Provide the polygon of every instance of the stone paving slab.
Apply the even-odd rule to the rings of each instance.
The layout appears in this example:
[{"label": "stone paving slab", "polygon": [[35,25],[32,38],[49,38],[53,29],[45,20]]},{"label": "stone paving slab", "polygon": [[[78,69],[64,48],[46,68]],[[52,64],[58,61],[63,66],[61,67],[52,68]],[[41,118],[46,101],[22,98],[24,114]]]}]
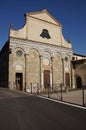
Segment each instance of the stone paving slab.
[{"label": "stone paving slab", "polygon": [[[74,90],[76,91],[62,92],[62,97],[63,101],[64,101],[75,104],[79,105],[83,105],[83,97],[82,90]],[[59,91],[58,93],[54,93],[47,95],[49,94],[43,95],[48,97],[49,95],[49,98],[58,99],[56,100],[61,100],[61,94]],[[84,90],[84,102],[86,105],[86,90]]]}]

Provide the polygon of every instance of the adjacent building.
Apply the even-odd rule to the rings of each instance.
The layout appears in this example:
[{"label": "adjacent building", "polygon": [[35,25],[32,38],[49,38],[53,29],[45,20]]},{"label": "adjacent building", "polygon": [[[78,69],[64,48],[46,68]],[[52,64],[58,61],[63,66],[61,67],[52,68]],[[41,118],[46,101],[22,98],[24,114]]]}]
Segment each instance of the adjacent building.
[{"label": "adjacent building", "polygon": [[75,87],[80,89],[80,88],[84,86],[86,89],[86,56],[85,55],[75,54],[74,52],[73,56],[72,65],[73,63],[74,75],[75,83]]}]

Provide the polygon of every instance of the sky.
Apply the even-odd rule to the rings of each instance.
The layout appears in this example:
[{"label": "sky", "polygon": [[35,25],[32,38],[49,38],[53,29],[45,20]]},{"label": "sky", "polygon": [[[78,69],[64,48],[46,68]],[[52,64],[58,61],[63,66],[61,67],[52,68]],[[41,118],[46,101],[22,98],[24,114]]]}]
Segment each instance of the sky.
[{"label": "sky", "polygon": [[74,54],[75,53],[83,55],[86,55],[86,0],[0,0],[0,50],[8,39],[9,37],[9,32],[11,22],[13,25],[13,29],[16,30],[20,29],[25,23],[25,19],[24,15],[25,13],[36,12],[40,11],[44,9],[45,9],[57,20],[63,25],[63,29],[62,33],[63,33],[65,39],[68,40],[70,39],[72,46]]}]

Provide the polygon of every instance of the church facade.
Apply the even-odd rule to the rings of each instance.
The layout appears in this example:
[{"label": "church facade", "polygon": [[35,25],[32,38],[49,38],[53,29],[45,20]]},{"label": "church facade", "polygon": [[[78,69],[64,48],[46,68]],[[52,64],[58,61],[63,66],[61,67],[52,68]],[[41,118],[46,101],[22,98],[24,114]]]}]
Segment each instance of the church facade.
[{"label": "church facade", "polygon": [[[71,43],[65,40],[62,33],[62,26],[47,10],[43,10],[39,12],[27,13],[25,15],[25,22],[24,26],[20,29],[18,30],[14,30],[12,25],[10,25],[10,29],[9,38],[8,40],[1,51],[0,56],[0,72],[2,76],[0,78],[0,84],[3,86],[7,86],[11,89],[13,89],[25,91],[29,91],[30,86],[39,86],[40,90],[42,90],[48,88],[48,87],[53,88],[57,85],[62,83],[66,88],[70,88],[75,87],[74,76],[74,72],[71,61],[72,61],[73,53],[72,47]],[[1,65],[1,63],[3,58],[5,59]]]}]

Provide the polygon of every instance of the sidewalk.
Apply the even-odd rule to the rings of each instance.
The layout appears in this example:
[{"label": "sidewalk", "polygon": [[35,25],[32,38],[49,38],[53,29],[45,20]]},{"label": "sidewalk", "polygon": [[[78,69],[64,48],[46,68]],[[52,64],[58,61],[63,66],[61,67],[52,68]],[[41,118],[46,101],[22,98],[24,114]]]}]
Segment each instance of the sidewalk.
[{"label": "sidewalk", "polygon": [[[75,104],[79,105],[83,105],[83,97],[82,90],[74,90],[76,91],[62,92],[62,99],[63,101]],[[58,99],[56,100],[61,100],[61,93],[59,92],[57,93],[53,93],[49,94],[49,98]],[[86,90],[84,90],[84,104],[86,104]],[[43,95],[46,96],[48,97],[48,94],[45,94],[47,95]]]}]

